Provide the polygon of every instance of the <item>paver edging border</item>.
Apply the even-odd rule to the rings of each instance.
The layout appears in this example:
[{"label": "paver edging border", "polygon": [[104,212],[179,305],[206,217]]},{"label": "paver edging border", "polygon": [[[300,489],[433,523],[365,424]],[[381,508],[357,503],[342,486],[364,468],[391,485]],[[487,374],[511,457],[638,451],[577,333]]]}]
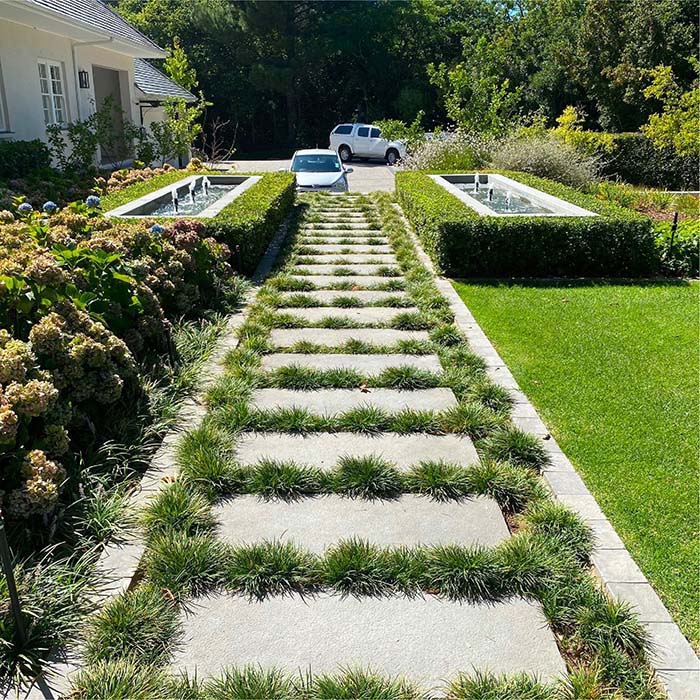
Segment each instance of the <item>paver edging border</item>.
[{"label": "paver edging border", "polygon": [[[184,432],[198,426],[207,411],[201,400],[207,389],[224,371],[223,363],[227,354],[238,346],[239,340],[235,332],[246,320],[251,303],[257,294],[259,288],[271,271],[287,236],[291,220],[289,215],[282,223],[251,278],[251,284],[237,310],[230,315],[225,328],[200,372],[197,394],[183,401],[177,415],[176,423],[165,435],[159,448],[154,455],[138,486],[129,498],[129,508],[139,509],[162,488],[163,484],[175,477],[177,471],[175,459],[178,440]],[[103,578],[104,583],[98,596],[100,608],[128,589],[139,579],[139,567],[145,548],[144,540],[136,531],[116,542],[109,542],[104,546],[96,566],[97,576]],[[20,698],[24,700],[58,700],[70,692],[70,676],[79,669],[78,656],[74,650],[61,650],[60,654],[50,654],[46,660],[46,668],[27,690],[18,694],[16,689],[9,688],[2,698]]]},{"label": "paver edging border", "polygon": [[630,604],[638,613],[640,620],[647,628],[655,651],[650,661],[670,700],[697,700],[700,695],[700,660],[660,599],[625,547],[623,542],[570,461],[548,430],[535,408],[521,389],[511,372],[448,279],[438,275],[432,261],[425,251],[417,235],[398,204],[393,204],[402,219],[416,249],[419,259],[435,276],[435,284],[447,300],[454,315],[454,322],[466,336],[471,350],[485,361],[489,377],[496,383],[509,390],[514,400],[511,418],[516,427],[537,437],[550,456],[551,462],[542,474],[554,496],[577,513],[595,532],[597,544],[592,558],[595,571],[609,593],[616,598]]}]

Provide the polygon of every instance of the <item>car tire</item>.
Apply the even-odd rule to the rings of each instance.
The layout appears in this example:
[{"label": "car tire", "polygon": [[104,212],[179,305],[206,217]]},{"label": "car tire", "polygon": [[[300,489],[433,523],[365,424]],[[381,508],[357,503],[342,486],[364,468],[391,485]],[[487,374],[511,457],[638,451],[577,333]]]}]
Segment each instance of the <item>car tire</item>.
[{"label": "car tire", "polygon": [[342,162],[345,163],[352,161],[352,152],[349,146],[345,145],[341,145],[338,150],[338,154]]},{"label": "car tire", "polygon": [[397,150],[392,148],[387,151],[385,158],[387,165],[393,166],[398,162],[399,158],[399,154]]}]

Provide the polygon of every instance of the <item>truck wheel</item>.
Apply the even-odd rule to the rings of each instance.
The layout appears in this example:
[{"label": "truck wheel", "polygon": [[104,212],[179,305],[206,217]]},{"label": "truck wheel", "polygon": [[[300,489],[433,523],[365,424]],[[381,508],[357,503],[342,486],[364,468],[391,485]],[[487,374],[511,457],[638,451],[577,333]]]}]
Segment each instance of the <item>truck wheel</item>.
[{"label": "truck wheel", "polygon": [[389,149],[386,154],[385,160],[388,165],[392,166],[396,164],[399,158],[399,152],[395,149]]},{"label": "truck wheel", "polygon": [[346,145],[339,146],[338,153],[340,158],[343,163],[350,162],[352,159],[352,153],[350,148]]}]

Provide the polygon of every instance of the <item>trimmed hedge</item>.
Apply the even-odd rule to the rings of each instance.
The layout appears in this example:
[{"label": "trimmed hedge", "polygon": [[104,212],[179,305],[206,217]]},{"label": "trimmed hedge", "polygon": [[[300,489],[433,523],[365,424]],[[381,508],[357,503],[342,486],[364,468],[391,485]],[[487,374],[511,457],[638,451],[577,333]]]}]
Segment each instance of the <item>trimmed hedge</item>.
[{"label": "trimmed hedge", "polygon": [[266,173],[261,180],[226,207],[214,218],[205,221],[209,235],[227,244],[234,255],[233,263],[245,274],[251,274],[254,270],[280,225],[292,206],[295,196],[294,175],[287,173]]},{"label": "trimmed hedge", "polygon": [[48,148],[45,143],[38,139],[29,141],[8,141],[0,140],[0,179],[12,179],[26,177],[40,171],[50,168],[51,164],[51,158]]},{"label": "trimmed hedge", "polygon": [[497,276],[634,276],[655,273],[659,267],[659,256],[650,219],[640,214],[606,203],[564,185],[523,173],[501,172],[506,176],[599,214],[599,217],[497,217],[481,216],[422,172],[403,172],[397,174],[396,185],[399,201],[432,260],[444,274],[455,277]]}]

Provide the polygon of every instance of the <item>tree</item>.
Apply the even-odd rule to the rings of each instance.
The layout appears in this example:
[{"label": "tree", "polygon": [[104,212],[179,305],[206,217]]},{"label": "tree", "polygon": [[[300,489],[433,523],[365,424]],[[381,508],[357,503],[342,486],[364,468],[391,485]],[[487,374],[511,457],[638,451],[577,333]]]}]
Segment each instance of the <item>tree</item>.
[{"label": "tree", "polygon": [[[670,66],[660,65],[650,71],[651,83],[644,91],[645,97],[660,101],[663,106],[661,112],[650,115],[648,122],[642,126],[642,130],[658,148],[673,147],[679,155],[688,155],[700,153],[700,87],[697,81],[693,89],[684,92],[677,83]],[[696,60],[695,65],[697,71],[698,65]]]}]

